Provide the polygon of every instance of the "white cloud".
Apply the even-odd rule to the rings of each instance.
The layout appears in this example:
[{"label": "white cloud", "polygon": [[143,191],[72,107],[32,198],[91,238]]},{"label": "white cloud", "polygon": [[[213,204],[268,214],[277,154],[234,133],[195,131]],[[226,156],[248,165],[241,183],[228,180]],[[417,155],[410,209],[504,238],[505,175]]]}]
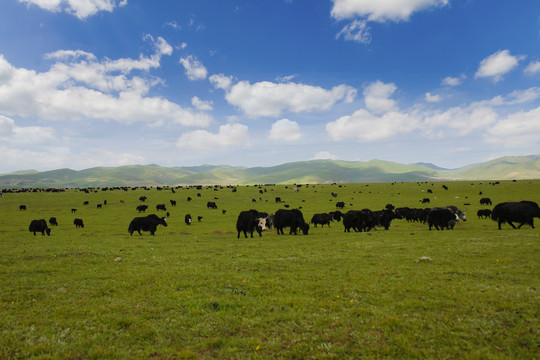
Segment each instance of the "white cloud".
[{"label": "white cloud", "polygon": [[16,125],[14,120],[6,116],[0,115],[0,138],[4,144],[8,144],[14,146],[41,145],[44,144],[56,144],[58,140],[54,134],[53,128],[47,127],[41,127],[35,126],[21,127]]},{"label": "white cloud", "polygon": [[344,19],[358,17],[367,18],[368,21],[374,21],[383,22],[389,20],[395,21],[408,20],[413,13],[419,11],[432,7],[448,5],[448,0],[379,0],[375,1],[371,0],[334,0],[334,4],[331,13],[332,17],[339,19]]},{"label": "white cloud", "polygon": [[207,76],[207,70],[201,62],[197,60],[194,56],[191,55],[187,57],[179,59],[181,63],[185,69],[185,73],[189,80],[196,80],[205,79]]},{"label": "white cloud", "polygon": [[50,59],[63,60],[63,61],[80,58],[86,58],[86,60],[91,61],[97,60],[96,59],[95,55],[81,50],[58,50],[58,51],[44,55],[45,59]]},{"label": "white cloud", "polygon": [[34,5],[51,12],[59,12],[64,11],[67,13],[75,15],[79,19],[83,20],[101,11],[112,12],[115,7],[121,7],[127,5],[127,0],[123,0],[119,1],[115,0],[20,0],[18,1],[27,5],[27,6]]},{"label": "white cloud", "polygon": [[[351,115],[346,115],[326,124],[326,131],[334,141],[350,138],[356,138],[360,141],[376,141],[391,138],[406,133],[416,131],[430,138],[441,137],[446,137],[449,131],[452,136],[461,137],[476,133],[480,137],[488,132],[490,136],[485,139],[503,138],[506,130],[511,136],[514,131],[517,135],[511,137],[517,145],[518,135],[523,135],[525,139],[536,136],[540,139],[540,133],[535,130],[540,122],[540,108],[530,111],[511,113],[512,106],[532,103],[540,98],[540,88],[535,87],[523,90],[515,90],[509,94],[498,96],[488,100],[478,101],[444,110],[428,110],[420,106],[415,106],[403,112],[395,107],[390,111],[382,112],[378,115],[367,109],[359,109]],[[368,94],[376,93],[380,94],[379,98],[383,98],[392,93],[394,89],[385,89],[380,83],[377,87],[379,91],[367,90]],[[505,119],[501,120],[501,113],[507,113]],[[504,143],[511,143],[510,139]]]},{"label": "white cloud", "polygon": [[538,149],[540,145],[540,106],[529,111],[523,111],[511,114],[504,119],[498,122],[491,128],[487,132],[485,136],[485,142],[507,147],[520,148],[526,147],[527,148]]},{"label": "white cloud", "polygon": [[288,75],[286,76],[278,76],[276,79],[276,81],[282,83],[289,82],[298,75]]},{"label": "white cloud", "polygon": [[351,102],[356,94],[356,90],[350,86],[344,85],[340,85],[328,90],[319,87],[295,83],[276,83],[265,81],[251,84],[247,81],[241,81],[232,86],[226,94],[226,100],[231,104],[238,107],[250,117],[273,116],[278,116],[285,110],[291,111],[295,113],[328,110],[337,102],[342,100],[346,102]]},{"label": "white cloud", "polygon": [[326,130],[335,141],[348,138],[356,138],[361,141],[375,141],[389,138],[401,133],[406,133],[418,128],[420,123],[415,117],[405,113],[395,112],[388,112],[379,117],[370,113],[364,109],[356,110],[351,116],[344,116],[333,122],[327,123]]},{"label": "white cloud", "polygon": [[533,75],[540,74],[540,61],[533,61],[535,62],[530,62],[528,66],[525,68],[524,72],[528,75]]},{"label": "white cloud", "polygon": [[506,105],[511,105],[522,104],[532,102],[539,98],[540,98],[540,87],[534,87],[523,90],[514,90],[509,94],[505,96],[500,95],[493,98],[489,100],[477,102],[477,104],[482,105],[499,106]]},{"label": "white cloud", "polygon": [[182,134],[177,141],[176,146],[182,148],[205,150],[209,150],[214,148],[218,148],[234,146],[244,146],[249,145],[249,136],[248,127],[244,125],[236,123],[237,124],[226,124],[219,127],[218,134],[211,133],[205,130],[198,130]]},{"label": "white cloud", "polygon": [[293,141],[299,139],[301,136],[300,126],[297,122],[286,119],[282,119],[277,121],[272,125],[269,138],[275,140]]},{"label": "white cloud", "polygon": [[223,74],[214,74],[209,77],[210,82],[212,83],[215,88],[224,90],[228,90],[230,87],[232,83],[232,77],[228,76],[226,76]]},{"label": "white cloud", "polygon": [[181,26],[175,21],[169,21],[164,24],[164,26],[167,26],[172,28],[176,30],[181,30]]},{"label": "white cloud", "polygon": [[436,94],[432,94],[429,92],[428,91],[425,95],[425,98],[427,102],[436,103],[436,102],[440,102],[442,99],[442,97],[441,96]]},{"label": "white cloud", "polygon": [[481,106],[478,104],[474,103],[466,107],[455,107],[441,112],[427,113],[421,114],[424,118],[424,131],[428,134],[440,134],[440,130],[443,128],[447,128],[457,130],[458,134],[462,136],[468,134],[473,131],[481,129],[487,129],[497,121],[497,114],[490,106]]},{"label": "white cloud", "polygon": [[367,108],[374,113],[379,114],[391,111],[395,111],[397,107],[395,100],[389,98],[394,93],[398,86],[392,83],[386,84],[380,81],[376,81],[368,85],[364,90],[364,100]]},{"label": "white cloud", "polygon": [[465,80],[465,75],[463,75],[457,78],[455,77],[447,77],[442,80],[442,85],[449,86],[457,86],[462,84],[464,78]]},{"label": "white cloud", "polygon": [[503,75],[507,73],[517,66],[520,60],[521,60],[525,57],[514,56],[510,54],[509,50],[501,50],[485,58],[480,62],[480,66],[475,74],[475,78],[487,77],[492,78],[496,82],[500,81]]},{"label": "white cloud", "polygon": [[[211,119],[209,115],[186,109],[161,97],[147,97],[150,88],[161,82],[158,78],[144,75],[149,71],[160,66],[161,55],[171,52],[164,39],[159,38],[154,43],[156,52],[148,58],[142,55],[137,59],[126,58],[114,60],[106,59],[98,61],[94,55],[80,50],[62,50],[45,55],[48,59],[57,60],[48,71],[40,73],[22,68],[15,68],[0,53],[0,112],[9,116],[36,117],[45,120],[73,120],[90,119],[111,120],[123,123],[144,122],[159,124],[165,122],[173,122],[191,126],[207,126]],[[138,71],[139,76],[131,75],[132,71]]]},{"label": "white cloud", "polygon": [[358,42],[359,43],[367,44],[371,42],[371,35],[369,26],[367,26],[367,21],[357,19],[345,26],[344,26],[340,32],[336,35],[336,39],[340,38],[342,35],[345,40]]},{"label": "white cloud", "polygon": [[205,111],[212,110],[212,101],[204,101],[202,100],[196,96],[194,96],[191,100],[192,105],[198,110]]},{"label": "white cloud", "polygon": [[317,153],[316,153],[313,158],[315,160],[327,160],[325,159],[334,160],[338,160],[339,158],[335,155],[330,152],[326,151],[321,151]]}]

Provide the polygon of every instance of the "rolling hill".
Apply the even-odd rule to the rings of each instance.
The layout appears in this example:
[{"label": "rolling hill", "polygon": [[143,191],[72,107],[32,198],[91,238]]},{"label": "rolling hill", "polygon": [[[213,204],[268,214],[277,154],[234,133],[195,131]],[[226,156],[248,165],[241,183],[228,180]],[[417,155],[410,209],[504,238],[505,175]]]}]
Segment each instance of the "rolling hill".
[{"label": "rolling hill", "polygon": [[34,170],[20,171],[10,174],[0,175],[0,187],[91,187],[189,185],[202,184],[222,185],[235,184],[239,185],[254,184],[331,183],[391,182],[398,181],[479,180],[540,179],[540,155],[529,156],[510,156],[451,170],[441,168],[428,163],[404,164],[380,160],[372,160],[365,162],[353,162],[334,160],[317,160],[293,162],[269,167],[239,167],[206,165],[186,167],[163,167],[155,164],[114,167],[96,167],[82,170],[62,169],[40,172]]}]

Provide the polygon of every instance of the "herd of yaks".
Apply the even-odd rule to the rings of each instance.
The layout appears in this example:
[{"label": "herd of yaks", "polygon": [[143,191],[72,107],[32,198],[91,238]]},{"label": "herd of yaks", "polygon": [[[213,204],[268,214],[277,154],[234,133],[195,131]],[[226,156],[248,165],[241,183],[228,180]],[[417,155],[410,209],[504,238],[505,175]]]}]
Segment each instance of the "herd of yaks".
[{"label": "herd of yaks", "polygon": [[[334,212],[314,214],[310,221],[314,227],[326,225],[330,226],[330,222],[342,220],[345,232],[350,232],[351,228],[356,232],[369,231],[377,227],[382,227],[387,230],[392,220],[397,219],[427,223],[430,231],[433,227],[438,230],[453,229],[458,221],[466,221],[466,213],[455,206],[438,207],[421,209],[404,207],[396,208],[389,203],[382,211],[372,211],[368,209],[358,210],[351,210],[344,213],[338,210]],[[261,236],[264,229],[273,227],[277,230],[277,234],[284,234],[283,229],[288,226],[290,234],[297,234],[300,230],[303,234],[308,235],[310,226],[305,220],[300,209],[279,209],[274,215],[254,210],[242,211],[237,218],[236,228],[239,238],[242,232],[246,238],[249,232],[252,238],[255,231]],[[492,210],[486,209],[479,209],[476,215],[480,218],[490,218],[498,223],[499,231],[503,223],[507,223],[516,230],[526,224],[534,228],[533,218],[540,217],[540,208],[537,202],[524,200],[517,202],[505,202],[497,204]],[[141,235],[141,231],[146,231],[154,235],[158,225],[167,226],[166,218],[152,214],[147,216],[133,218],[128,227],[128,231],[131,235],[136,231]],[[28,230],[34,234],[38,233],[50,235],[51,231],[45,219],[31,220]],[[492,205],[491,198],[481,198],[480,205]],[[77,227],[84,227],[83,219],[75,219],[73,224]],[[48,223],[52,226],[58,225],[56,218],[51,217]],[[187,225],[191,224],[191,215],[187,214],[184,219]],[[208,208],[217,208],[214,202],[208,202]],[[343,202],[337,202],[336,207],[343,210]],[[165,205],[158,205],[157,210],[165,210]],[[26,210],[26,205],[20,205],[20,210]],[[203,218],[198,216],[199,221]],[[137,210],[142,211],[138,206]]]}]

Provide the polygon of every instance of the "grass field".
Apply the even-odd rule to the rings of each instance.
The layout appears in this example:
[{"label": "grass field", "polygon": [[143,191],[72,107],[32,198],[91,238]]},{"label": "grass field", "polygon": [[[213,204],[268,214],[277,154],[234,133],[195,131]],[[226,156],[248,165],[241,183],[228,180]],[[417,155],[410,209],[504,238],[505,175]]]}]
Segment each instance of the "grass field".
[{"label": "grass field", "polygon": [[[476,218],[480,197],[490,197],[494,202],[528,200],[540,201],[540,180],[492,183],[450,182],[446,192],[439,183],[317,185],[303,186],[295,193],[292,186],[241,186],[234,192],[229,188],[196,188],[166,189],[107,190],[97,189],[87,194],[75,189],[60,193],[44,192],[6,193],[0,201],[0,359],[36,358],[45,359],[244,359],[248,358],[289,359],[425,358],[442,359],[540,359],[540,231],[526,226],[517,231],[506,225],[499,231],[495,222]],[[394,220],[390,229],[358,233],[344,233],[342,224],[335,222],[329,227],[310,228],[310,235],[278,235],[270,229],[261,237],[236,239],[235,221],[239,211],[253,208],[271,213],[284,206],[273,201],[278,195],[292,208],[301,208],[308,222],[313,213],[335,211],[335,201],[345,201],[347,209],[382,209],[388,202],[397,206],[424,207],[418,200],[429,196],[432,206],[455,205],[468,212],[468,221],[460,223],[451,231],[428,231],[427,225]],[[147,195],[148,213],[156,213],[155,204],[167,203],[169,227],[159,226],[155,236],[127,234],[128,223],[139,214],[135,209],[141,195]],[[27,229],[31,220],[56,216],[60,226],[52,228],[51,236],[32,235]],[[75,216],[84,220],[86,227],[77,230],[73,224]],[[195,219],[190,227],[183,222],[186,212]],[[216,201],[218,210],[206,209],[206,201]],[[178,200],[176,208],[169,205],[169,199]],[[96,205],[106,200],[108,204],[97,210]],[[26,211],[19,211],[20,204],[28,206]]]}]

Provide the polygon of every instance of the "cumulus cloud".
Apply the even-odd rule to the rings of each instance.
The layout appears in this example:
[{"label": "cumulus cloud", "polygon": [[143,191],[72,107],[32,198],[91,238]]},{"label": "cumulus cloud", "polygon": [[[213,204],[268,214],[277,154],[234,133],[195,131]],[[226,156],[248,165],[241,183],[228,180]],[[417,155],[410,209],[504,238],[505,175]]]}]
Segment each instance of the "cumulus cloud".
[{"label": "cumulus cloud", "polygon": [[244,146],[249,145],[249,136],[248,127],[244,125],[236,123],[237,124],[226,124],[219,127],[218,133],[214,133],[204,130],[198,130],[182,134],[176,143],[176,147],[203,150],[209,150],[215,148],[219,148],[233,146]]},{"label": "cumulus cloud", "polygon": [[293,141],[299,139],[301,136],[300,126],[297,122],[286,119],[282,119],[277,121],[272,125],[269,138],[275,140]]},{"label": "cumulus cloud", "polygon": [[530,62],[528,66],[525,68],[524,72],[528,75],[535,75],[540,74],[540,61],[533,61],[535,62]]},{"label": "cumulus cloud", "polygon": [[232,77],[230,76],[226,76],[223,74],[214,74],[209,77],[210,82],[211,82],[216,89],[228,90],[231,86],[232,82]]},{"label": "cumulus cloud", "polygon": [[204,101],[199,98],[196,96],[194,96],[191,100],[192,105],[198,110],[205,111],[212,110],[212,101]]},{"label": "cumulus cloud", "polygon": [[509,50],[501,50],[485,58],[480,62],[480,66],[475,74],[475,78],[484,78],[482,77],[492,78],[496,82],[500,81],[503,75],[507,73],[517,66],[520,60],[521,60],[525,57],[515,56],[510,54]]},{"label": "cumulus cloud", "polygon": [[[349,115],[343,116],[326,124],[326,131],[333,140],[338,141],[345,139],[355,138],[363,142],[377,141],[396,137],[401,134],[413,132],[429,137],[445,137],[449,135],[460,137],[472,134],[478,134],[478,139],[484,136],[484,140],[494,143],[499,140],[508,146],[519,144],[519,136],[523,136],[522,144],[532,139],[532,143],[537,143],[540,138],[540,132],[537,124],[540,117],[540,107],[529,111],[512,112],[513,106],[533,103],[540,98],[540,88],[534,87],[527,89],[514,91],[506,95],[497,96],[488,100],[477,101],[443,110],[431,110],[416,106],[406,110],[401,110],[394,106],[392,110],[380,114],[376,114],[368,109],[360,109]],[[383,94],[389,94],[394,91],[388,88]],[[507,132],[508,140],[502,141]]]},{"label": "cumulus cloud", "polygon": [[440,130],[446,128],[455,130],[462,136],[470,133],[476,130],[485,129],[494,124],[497,119],[497,114],[490,106],[482,106],[474,103],[465,107],[454,107],[444,111],[439,111],[432,113],[427,113],[423,114],[424,131],[428,134],[432,135],[440,132]]},{"label": "cumulus cloud", "polygon": [[440,102],[442,99],[442,97],[441,96],[436,94],[432,94],[429,92],[428,91],[425,95],[425,98],[427,102],[436,103],[436,102]]},{"label": "cumulus cloud", "polygon": [[58,140],[54,134],[53,129],[49,127],[29,126],[25,127],[17,126],[14,120],[6,116],[0,115],[0,138],[4,144],[20,146],[50,144],[55,144]]},{"label": "cumulus cloud", "polygon": [[538,148],[540,145],[540,120],[540,107],[527,111],[523,111],[511,114],[502,120],[498,122],[488,130],[484,138],[486,142],[507,147],[519,148],[524,147],[531,148]]},{"label": "cumulus cloud", "polygon": [[395,112],[388,112],[381,116],[377,116],[364,109],[361,109],[356,111],[351,115],[341,117],[335,121],[327,123],[326,130],[334,141],[336,141],[348,138],[356,138],[361,141],[375,141],[389,138],[401,133],[406,133],[418,128],[420,123],[417,119],[407,113]]},{"label": "cumulus cloud", "polygon": [[443,6],[448,4],[448,0],[380,0],[376,1],[370,0],[335,0],[331,12],[332,17],[339,19],[347,19],[357,17],[365,18],[369,21],[383,22],[388,20],[395,21],[399,21],[408,20],[413,13],[433,7]]},{"label": "cumulus cloud", "polygon": [[180,62],[183,66],[185,70],[186,75],[189,80],[199,80],[207,78],[207,70],[201,62],[197,60],[194,56],[191,55],[180,59]]},{"label": "cumulus cloud", "polygon": [[51,12],[65,12],[73,15],[82,20],[94,15],[101,11],[112,12],[117,7],[121,7],[127,5],[127,0],[20,0],[18,1],[25,4],[28,6],[34,5]]},{"label": "cumulus cloud", "polygon": [[539,98],[540,98],[540,87],[532,87],[532,88],[521,90],[514,90],[509,94],[505,96],[501,95],[495,97],[489,100],[477,102],[479,103],[477,104],[498,106],[507,105],[511,105],[522,104],[532,102]]},{"label": "cumulus cloud", "polygon": [[[183,125],[196,126],[207,126],[212,118],[208,115],[184,108],[161,97],[149,97],[148,93],[151,87],[161,83],[161,80],[148,75],[149,71],[160,66],[161,55],[170,54],[171,49],[163,38],[153,41],[155,52],[152,56],[141,56],[137,59],[126,58],[113,60],[109,59],[99,60],[92,54],[78,50],[62,50],[46,55],[46,58],[56,61],[48,71],[39,73],[33,70],[13,67],[0,53],[0,112],[10,116],[35,117],[45,120],[71,120],[94,119],[117,121],[123,123],[146,122],[158,124],[165,122],[175,122]],[[131,75],[135,71],[142,76]]]},{"label": "cumulus cloud", "polygon": [[464,78],[465,80],[465,75],[460,76],[462,77],[446,77],[441,81],[442,85],[449,86],[457,86],[462,84]]},{"label": "cumulus cloud", "polygon": [[340,32],[336,35],[336,39],[340,38],[342,35],[345,40],[358,42],[359,43],[367,44],[371,42],[371,36],[370,29],[365,20],[359,20],[357,19],[345,26],[344,26]]},{"label": "cumulus cloud", "polygon": [[274,116],[278,116],[284,111],[290,111],[295,113],[328,110],[338,101],[352,102],[356,94],[356,90],[350,86],[344,85],[340,85],[327,90],[320,87],[288,82],[290,83],[276,83],[265,81],[252,84],[247,81],[241,81],[230,87],[226,95],[226,100],[231,104],[238,107],[246,114],[251,117]]},{"label": "cumulus cloud", "polygon": [[376,81],[368,85],[364,90],[364,100],[367,108],[374,113],[378,114],[397,110],[397,105],[396,101],[390,98],[397,88],[396,84],[390,83],[387,84],[380,81]]},{"label": "cumulus cloud", "polygon": [[328,160],[326,159],[333,160],[338,160],[338,157],[330,152],[328,151],[320,151],[314,155],[313,160]]}]

